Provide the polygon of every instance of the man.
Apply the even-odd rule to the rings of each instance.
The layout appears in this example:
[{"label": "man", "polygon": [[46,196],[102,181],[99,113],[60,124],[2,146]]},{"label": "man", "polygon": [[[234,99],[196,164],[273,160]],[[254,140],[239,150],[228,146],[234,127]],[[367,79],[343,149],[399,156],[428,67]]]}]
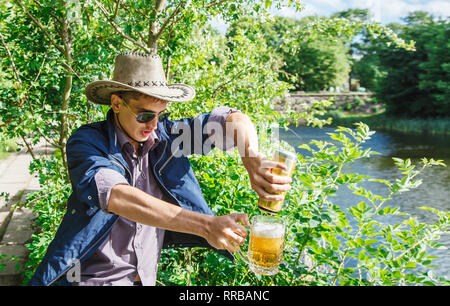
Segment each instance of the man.
[{"label": "man", "polygon": [[155,285],[157,266],[162,248],[177,247],[207,247],[215,249],[228,258],[233,259],[232,253],[244,242],[247,232],[243,225],[248,225],[248,218],[246,214],[235,213],[223,216],[214,216],[203,197],[199,185],[191,168],[187,154],[207,154],[215,145],[224,150],[237,146],[250,177],[252,188],[262,197],[269,200],[278,200],[280,196],[266,191],[284,191],[289,189],[290,178],[271,175],[270,169],[276,167],[285,168],[282,164],[269,161],[259,152],[256,130],[247,116],[236,110],[225,107],[216,108],[209,114],[178,120],[170,120],[164,115],[169,102],[186,102],[194,98],[195,92],[191,87],[183,84],[167,84],[161,60],[157,54],[124,53],[116,57],[113,81],[95,81],[86,86],[86,96],[95,103],[112,105],[106,120],[82,126],[69,139],[67,145],[67,156],[69,172],[73,190],[67,205],[67,211],[56,234],[29,284],[36,285],[128,285],[136,284]]}]

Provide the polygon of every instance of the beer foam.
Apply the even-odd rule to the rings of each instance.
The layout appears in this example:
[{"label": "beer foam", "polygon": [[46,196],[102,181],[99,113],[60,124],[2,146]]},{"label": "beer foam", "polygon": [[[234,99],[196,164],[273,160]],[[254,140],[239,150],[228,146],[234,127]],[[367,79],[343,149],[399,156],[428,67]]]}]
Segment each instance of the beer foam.
[{"label": "beer foam", "polygon": [[253,234],[255,237],[266,238],[279,238],[284,236],[284,227],[282,224],[276,223],[259,223],[255,224],[252,230],[253,230]]}]

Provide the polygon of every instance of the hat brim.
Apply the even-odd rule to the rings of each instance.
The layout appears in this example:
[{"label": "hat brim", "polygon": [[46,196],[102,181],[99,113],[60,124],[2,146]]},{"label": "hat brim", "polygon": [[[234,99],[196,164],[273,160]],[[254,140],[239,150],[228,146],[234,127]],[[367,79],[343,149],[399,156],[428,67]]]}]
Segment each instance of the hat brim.
[{"label": "hat brim", "polygon": [[110,100],[111,94],[121,91],[133,91],[158,98],[170,102],[186,102],[192,100],[195,96],[195,90],[190,86],[183,84],[174,84],[163,86],[149,86],[135,87],[115,81],[100,80],[92,82],[86,86],[85,93],[89,100],[97,104],[110,105]]}]

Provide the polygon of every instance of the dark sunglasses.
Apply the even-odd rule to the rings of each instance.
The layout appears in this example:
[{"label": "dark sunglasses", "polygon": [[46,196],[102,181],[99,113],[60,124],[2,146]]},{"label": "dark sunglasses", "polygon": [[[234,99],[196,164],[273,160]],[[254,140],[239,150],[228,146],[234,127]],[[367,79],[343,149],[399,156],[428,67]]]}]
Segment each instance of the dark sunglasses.
[{"label": "dark sunglasses", "polygon": [[136,115],[128,104],[125,99],[122,98],[122,100],[127,107],[133,115],[135,115],[137,122],[142,123],[146,123],[151,121],[156,117],[158,117],[158,121],[162,121],[165,119],[167,119],[170,114],[171,113],[166,110],[165,110],[158,114],[151,112],[142,112]]}]

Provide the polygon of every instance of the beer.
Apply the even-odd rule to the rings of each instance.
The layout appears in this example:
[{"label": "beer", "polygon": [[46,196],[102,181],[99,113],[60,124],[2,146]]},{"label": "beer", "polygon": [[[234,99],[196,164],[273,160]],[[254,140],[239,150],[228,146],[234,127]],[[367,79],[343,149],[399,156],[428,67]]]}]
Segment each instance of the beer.
[{"label": "beer", "polygon": [[253,216],[250,230],[248,250],[245,255],[240,248],[238,251],[239,257],[247,263],[252,271],[258,274],[267,275],[273,275],[278,273],[278,267],[282,260],[284,243],[285,229],[285,224],[283,220],[274,216],[266,215]]},{"label": "beer", "polygon": [[[295,167],[297,156],[293,153],[286,151],[280,150],[276,150],[273,156],[273,160],[285,164],[287,167],[287,171],[279,168],[273,168],[271,171],[273,174],[281,176],[288,176],[292,177],[293,171]],[[287,192],[276,192],[275,194],[281,194],[283,195],[283,200],[279,201],[270,201],[259,199],[258,205],[261,210],[274,214],[278,213],[282,208],[284,202],[284,197]],[[270,191],[273,195],[274,193]],[[268,190],[265,191],[270,192]]]},{"label": "beer", "polygon": [[275,275],[278,271],[278,267],[282,260],[284,241],[285,227],[283,221],[273,217],[263,216],[259,216],[253,225],[251,231],[248,252],[248,257],[250,269],[256,273],[266,275]]},{"label": "beer", "polygon": [[282,259],[284,240],[284,228],[282,224],[266,224],[262,223],[254,227],[250,237],[249,248],[249,258],[251,265],[251,269],[256,272],[262,274],[273,274],[277,272],[278,266]]}]

